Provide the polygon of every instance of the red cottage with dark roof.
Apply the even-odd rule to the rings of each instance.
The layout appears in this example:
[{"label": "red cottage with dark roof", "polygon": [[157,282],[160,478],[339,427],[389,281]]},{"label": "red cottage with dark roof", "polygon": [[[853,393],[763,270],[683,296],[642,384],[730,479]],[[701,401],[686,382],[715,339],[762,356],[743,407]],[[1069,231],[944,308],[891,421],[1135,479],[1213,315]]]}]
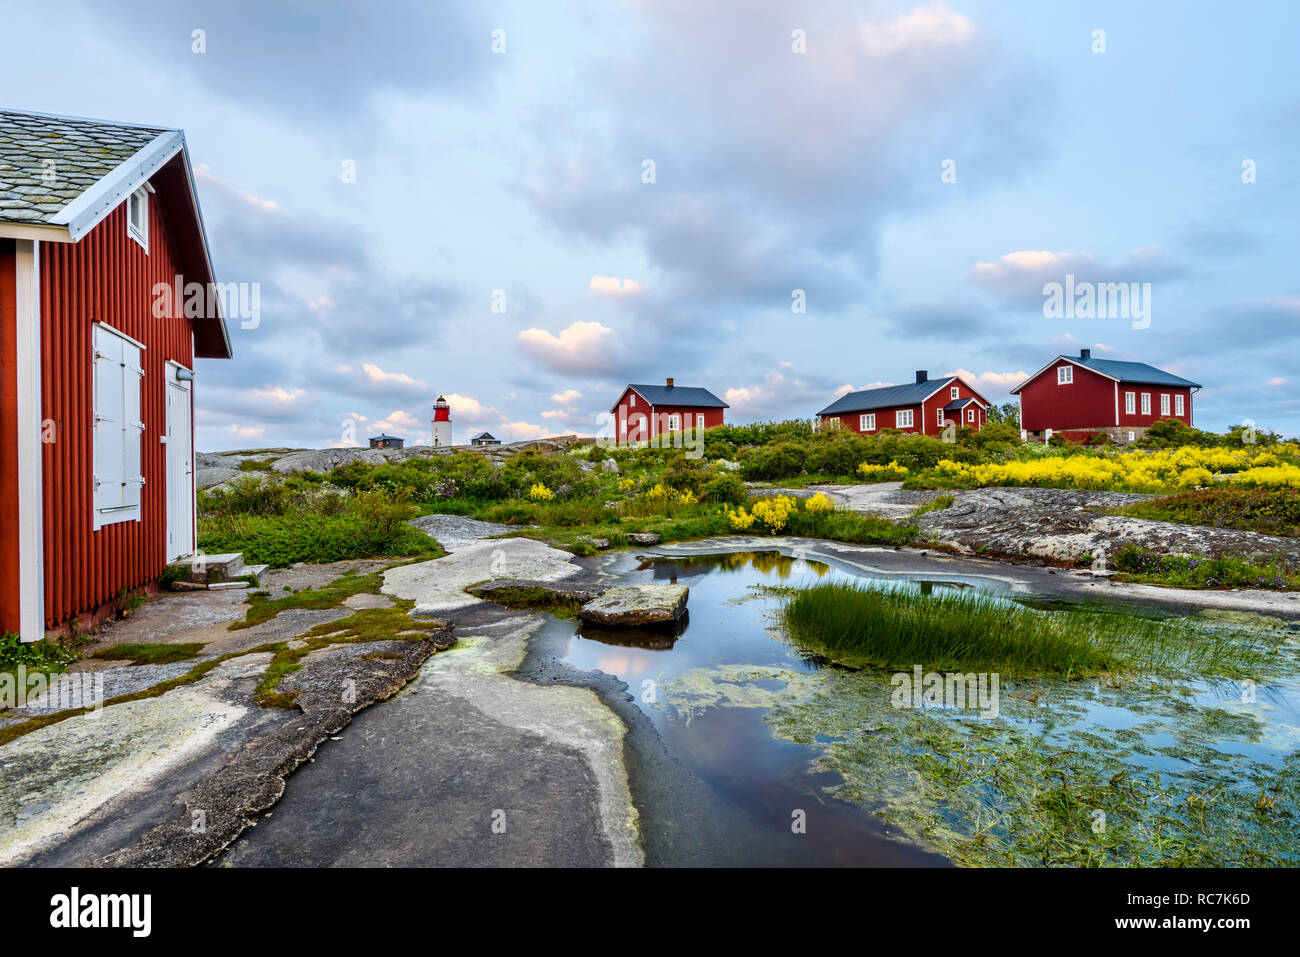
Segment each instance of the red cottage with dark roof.
[{"label": "red cottage with dark roof", "polygon": [[884,429],[939,436],[950,422],[979,431],[987,420],[988,400],[958,375],[929,380],[927,370],[918,370],[913,384],[890,386],[847,393],[816,414],[820,428],[841,428],[872,435]]},{"label": "red cottage with dark roof", "polygon": [[1045,441],[1049,432],[1080,443],[1096,433],[1105,433],[1115,442],[1126,443],[1142,438],[1148,426],[1162,419],[1176,418],[1190,426],[1193,420],[1192,396],[1202,385],[1140,362],[1093,358],[1090,349],[1082,349],[1078,357],[1060,355],[1011,392],[1021,398],[1021,427],[1033,437]]},{"label": "red cottage with dark roof", "polygon": [[[216,298],[213,273],[184,136],[181,130],[0,110],[0,426],[0,629],[33,641],[74,619],[92,624],[121,592],[154,583],[171,559],[190,555],[195,547],[192,390],[194,357],[230,358],[232,349]],[[184,308],[169,293],[184,289]]]},{"label": "red cottage with dark roof", "polygon": [[618,444],[649,440],[666,433],[698,428],[710,428],[724,424],[724,410],[730,406],[705,388],[676,386],[673,377],[668,377],[665,385],[629,384],[611,409],[615,419],[616,440]]}]

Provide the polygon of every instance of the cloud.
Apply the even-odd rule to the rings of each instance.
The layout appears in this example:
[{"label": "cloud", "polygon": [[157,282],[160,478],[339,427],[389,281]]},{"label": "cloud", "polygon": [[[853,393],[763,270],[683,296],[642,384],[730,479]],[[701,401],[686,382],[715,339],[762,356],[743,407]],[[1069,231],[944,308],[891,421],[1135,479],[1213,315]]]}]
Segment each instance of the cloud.
[{"label": "cloud", "polygon": [[616,298],[621,298],[641,292],[642,288],[638,283],[630,279],[623,279],[593,275],[590,280],[588,288],[598,295]]},{"label": "cloud", "polygon": [[1267,384],[1272,387],[1278,387],[1285,386],[1288,382],[1287,378],[1278,376],[1279,377],[1273,377],[1269,379]]},{"label": "cloud", "polygon": [[1010,372],[985,371],[977,374],[967,369],[959,368],[945,374],[959,376],[982,392],[986,391],[991,394],[1007,394],[1012,389],[1029,378],[1029,374],[1023,370]]},{"label": "cloud", "polygon": [[583,396],[580,391],[572,389],[567,389],[565,391],[551,395],[551,400],[561,405],[566,405]]},{"label": "cloud", "polygon": [[515,337],[519,348],[551,371],[562,373],[592,373],[610,368],[614,359],[616,340],[613,330],[596,321],[576,321],[555,335],[545,329],[531,328],[522,331]]},{"label": "cloud", "polygon": [[993,261],[976,261],[966,275],[967,280],[993,295],[1004,304],[1011,307],[1041,309],[1045,298],[1043,288],[1048,283],[1064,283],[1067,275],[1073,275],[1076,286],[1082,282],[1154,282],[1179,276],[1185,271],[1181,265],[1170,260],[1158,246],[1149,246],[1131,250],[1122,260],[1106,263],[1087,251],[1059,252],[1047,250],[1024,250],[1007,253]]}]

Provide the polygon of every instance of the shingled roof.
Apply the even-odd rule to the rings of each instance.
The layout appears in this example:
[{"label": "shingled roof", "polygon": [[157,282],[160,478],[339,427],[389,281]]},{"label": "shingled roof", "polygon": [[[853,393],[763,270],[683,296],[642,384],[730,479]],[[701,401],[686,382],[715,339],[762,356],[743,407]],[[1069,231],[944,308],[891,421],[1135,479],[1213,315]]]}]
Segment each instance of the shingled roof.
[{"label": "shingled roof", "polygon": [[164,133],[177,132],[158,127],[135,126],[102,121],[0,110],[0,222],[47,224],[55,223],[58,214]]},{"label": "shingled roof", "polygon": [[919,405],[925,399],[957,378],[955,375],[936,379],[928,379],[918,382],[858,391],[845,394],[816,414],[821,416],[877,409]]},{"label": "shingled roof", "polygon": [[631,384],[627,387],[634,390],[653,406],[670,405],[696,407],[729,408],[729,405],[704,388],[661,385]]}]

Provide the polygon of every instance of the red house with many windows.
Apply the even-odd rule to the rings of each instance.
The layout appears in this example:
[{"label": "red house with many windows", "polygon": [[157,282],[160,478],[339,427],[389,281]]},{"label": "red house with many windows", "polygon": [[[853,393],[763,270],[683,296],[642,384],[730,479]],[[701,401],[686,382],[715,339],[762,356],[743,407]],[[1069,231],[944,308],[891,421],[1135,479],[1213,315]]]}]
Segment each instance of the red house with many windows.
[{"label": "red house with many windows", "polygon": [[959,376],[953,375],[931,380],[926,370],[919,370],[912,384],[877,388],[847,393],[816,414],[820,428],[843,428],[870,435],[885,429],[939,436],[950,423],[980,431],[987,420],[988,400]]},{"label": "red house with many windows", "polygon": [[1058,356],[1011,392],[1020,396],[1022,429],[1041,441],[1055,434],[1072,441],[1085,441],[1095,433],[1104,433],[1116,442],[1125,443],[1141,438],[1149,425],[1162,419],[1175,418],[1192,425],[1192,397],[1201,385],[1143,363],[1093,358],[1090,349],[1082,349],[1078,357]]},{"label": "red house with many windows", "polygon": [[[152,583],[172,559],[192,554],[195,546],[192,392],[194,357],[230,358],[229,338],[212,290],[216,288],[184,136],[181,130],[0,110],[0,629],[33,640],[73,619],[92,620],[123,591]],[[184,308],[171,294],[185,292]]]},{"label": "red house with many windows", "polygon": [[649,441],[657,436],[686,429],[706,429],[724,424],[724,410],[730,406],[704,388],[676,386],[673,377],[668,377],[664,386],[629,384],[611,409],[614,416],[617,443]]}]

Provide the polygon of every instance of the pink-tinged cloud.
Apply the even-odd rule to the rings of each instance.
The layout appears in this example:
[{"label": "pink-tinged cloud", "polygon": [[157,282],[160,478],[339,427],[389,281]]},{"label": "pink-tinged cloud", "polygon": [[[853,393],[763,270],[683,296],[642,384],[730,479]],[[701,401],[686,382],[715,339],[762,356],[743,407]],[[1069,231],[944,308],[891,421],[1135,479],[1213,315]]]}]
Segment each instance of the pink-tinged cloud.
[{"label": "pink-tinged cloud", "polygon": [[637,294],[642,291],[642,286],[638,283],[631,279],[593,275],[590,279],[588,289],[597,295],[615,298],[621,298]]},{"label": "pink-tinged cloud", "polygon": [[531,328],[521,331],[516,338],[520,349],[553,371],[567,373],[589,373],[609,367],[617,341],[612,330],[596,321],[576,321],[555,335],[545,329]]}]

